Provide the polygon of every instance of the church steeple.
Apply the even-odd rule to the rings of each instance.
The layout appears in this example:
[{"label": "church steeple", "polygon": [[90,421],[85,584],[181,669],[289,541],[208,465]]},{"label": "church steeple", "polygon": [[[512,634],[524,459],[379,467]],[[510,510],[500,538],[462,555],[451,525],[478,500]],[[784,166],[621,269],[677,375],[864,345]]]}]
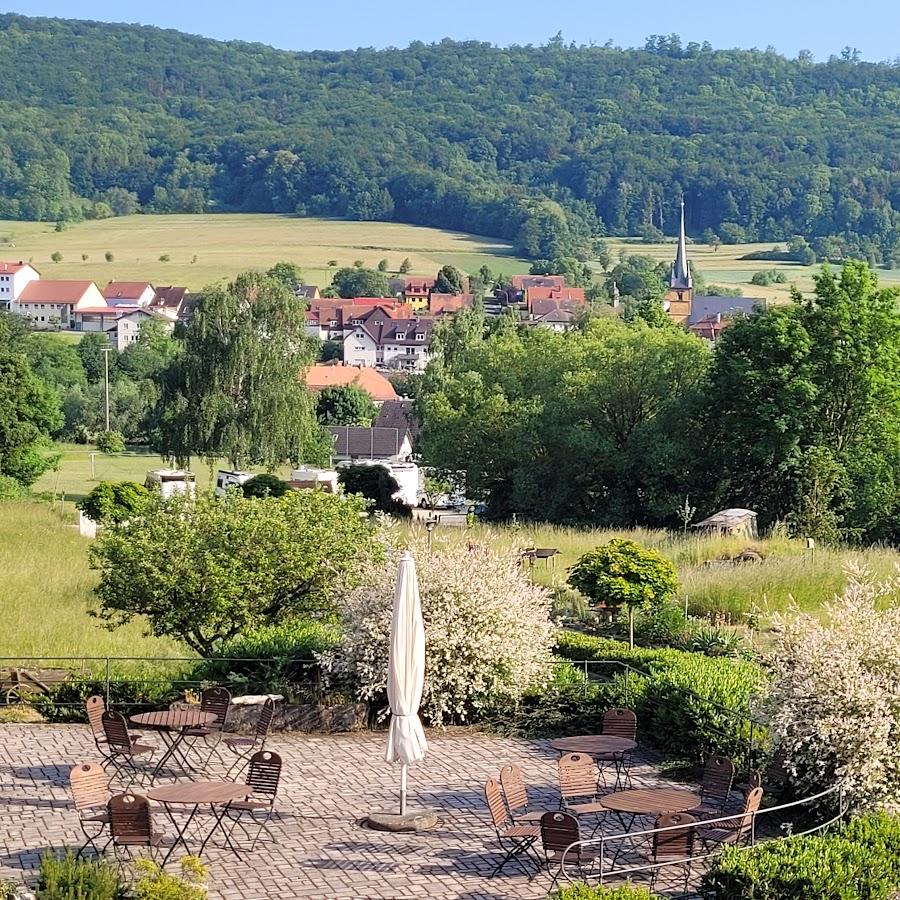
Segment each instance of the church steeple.
[{"label": "church steeple", "polygon": [[676,257],[672,267],[670,278],[670,287],[677,290],[691,290],[693,285],[692,276],[687,261],[684,210],[684,202],[682,198],[680,214],[680,229]]}]

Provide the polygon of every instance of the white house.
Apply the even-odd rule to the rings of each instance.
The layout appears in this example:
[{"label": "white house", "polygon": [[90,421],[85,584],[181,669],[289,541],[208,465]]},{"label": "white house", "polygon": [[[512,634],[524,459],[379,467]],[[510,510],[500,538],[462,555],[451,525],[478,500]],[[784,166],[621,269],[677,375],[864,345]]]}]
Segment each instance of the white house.
[{"label": "white house", "polygon": [[432,328],[435,320],[430,318],[412,319],[386,319],[377,323],[370,319],[356,320],[343,342],[345,364],[414,371],[423,371],[428,361]]},{"label": "white house", "polygon": [[144,307],[149,306],[156,296],[156,291],[150,283],[144,282],[124,282],[110,281],[102,293],[107,305],[114,306],[122,305]]},{"label": "white house", "polygon": [[29,318],[35,328],[50,328],[55,327],[76,328],[76,311],[94,307],[107,308],[101,292],[92,281],[36,279],[27,283],[9,307],[10,311]]},{"label": "white house", "polygon": [[412,460],[413,450],[409,430],[387,427],[330,426],[329,430],[334,443],[334,461],[338,469],[351,464],[380,465],[386,468],[396,480],[399,488],[395,496],[411,507],[417,504],[419,489],[419,466]]},{"label": "white house", "polygon": [[170,333],[174,328],[175,322],[160,312],[145,308],[136,308],[116,317],[112,326],[105,329],[111,345],[120,353],[138,338],[143,322],[154,318],[162,323]]},{"label": "white house", "polygon": [[27,284],[40,278],[40,274],[31,265],[20,260],[19,262],[0,262],[0,310],[9,310],[12,302],[17,299]]}]

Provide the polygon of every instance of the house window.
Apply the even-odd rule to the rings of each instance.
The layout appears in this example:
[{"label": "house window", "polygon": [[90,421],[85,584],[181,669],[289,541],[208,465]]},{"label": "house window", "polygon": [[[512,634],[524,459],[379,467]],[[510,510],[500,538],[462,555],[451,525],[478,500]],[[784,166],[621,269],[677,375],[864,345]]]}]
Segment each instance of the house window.
[{"label": "house window", "polygon": [[355,326],[359,326],[362,325],[362,320],[357,318],[352,320],[352,324]]},{"label": "house window", "polygon": [[405,340],[406,334],[403,332],[396,334],[396,338],[398,341]]},{"label": "house window", "polygon": [[423,333],[417,333],[416,336],[416,340],[419,341],[424,341],[425,339],[425,334]]}]

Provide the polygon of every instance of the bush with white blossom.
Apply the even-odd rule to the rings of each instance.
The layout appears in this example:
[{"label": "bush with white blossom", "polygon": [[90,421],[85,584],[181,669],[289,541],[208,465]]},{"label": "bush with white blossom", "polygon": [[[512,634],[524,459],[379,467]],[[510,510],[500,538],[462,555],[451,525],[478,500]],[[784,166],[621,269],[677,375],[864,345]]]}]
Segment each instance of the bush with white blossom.
[{"label": "bush with white blossom", "polygon": [[[425,684],[420,712],[425,720],[435,725],[473,720],[482,709],[498,701],[515,700],[528,688],[543,681],[550,676],[554,627],[550,617],[551,598],[545,589],[530,582],[516,554],[502,553],[480,546],[427,550],[420,542],[411,546],[416,562],[426,641]],[[344,634],[338,645],[321,656],[325,678],[350,676],[360,699],[386,705],[386,687],[391,615],[399,552],[393,552],[387,564],[373,569],[360,586],[347,594],[341,604]]]},{"label": "bush with white blossom", "polygon": [[784,751],[788,769],[794,773],[798,791],[821,790],[842,779],[850,806],[859,809],[879,807],[900,812],[900,607],[896,604],[900,581],[876,582],[867,571],[856,568],[847,571],[848,581],[842,594],[823,607],[818,618],[805,614],[777,622],[782,630],[769,661],[774,678],[763,706],[775,745]]}]

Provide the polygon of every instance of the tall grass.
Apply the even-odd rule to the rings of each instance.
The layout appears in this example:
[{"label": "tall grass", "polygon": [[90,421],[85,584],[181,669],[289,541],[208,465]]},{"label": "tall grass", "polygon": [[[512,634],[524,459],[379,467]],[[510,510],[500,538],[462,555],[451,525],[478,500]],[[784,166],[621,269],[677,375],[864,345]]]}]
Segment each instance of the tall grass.
[{"label": "tall grass", "polygon": [[[0,657],[38,656],[43,657],[138,656],[167,657],[192,655],[189,650],[173,641],[144,636],[142,624],[136,623],[110,632],[87,612],[94,605],[92,591],[97,576],[89,567],[87,553],[89,544],[48,505],[29,502],[0,503]],[[0,659],[0,667],[8,663]]]},{"label": "tall grass", "polygon": [[[786,611],[792,606],[813,612],[840,590],[845,582],[844,568],[852,562],[864,565],[879,579],[893,574],[900,563],[900,554],[890,548],[876,547],[865,549],[831,548],[807,549],[805,542],[776,536],[753,541],[738,537],[642,529],[622,530],[581,529],[549,525],[524,525],[520,527],[476,525],[473,529],[438,527],[433,534],[434,548],[473,541],[513,550],[535,547],[556,548],[561,552],[552,562],[538,561],[532,569],[535,580],[560,591],[565,587],[568,568],[587,550],[614,537],[626,537],[658,550],[677,564],[680,584],[679,602],[685,604],[692,615],[722,617],[735,624],[744,623],[749,615],[759,613],[765,621],[766,614]],[[725,561],[749,546],[763,555],[763,561],[734,564]],[[421,530],[420,523],[406,527]]]}]

